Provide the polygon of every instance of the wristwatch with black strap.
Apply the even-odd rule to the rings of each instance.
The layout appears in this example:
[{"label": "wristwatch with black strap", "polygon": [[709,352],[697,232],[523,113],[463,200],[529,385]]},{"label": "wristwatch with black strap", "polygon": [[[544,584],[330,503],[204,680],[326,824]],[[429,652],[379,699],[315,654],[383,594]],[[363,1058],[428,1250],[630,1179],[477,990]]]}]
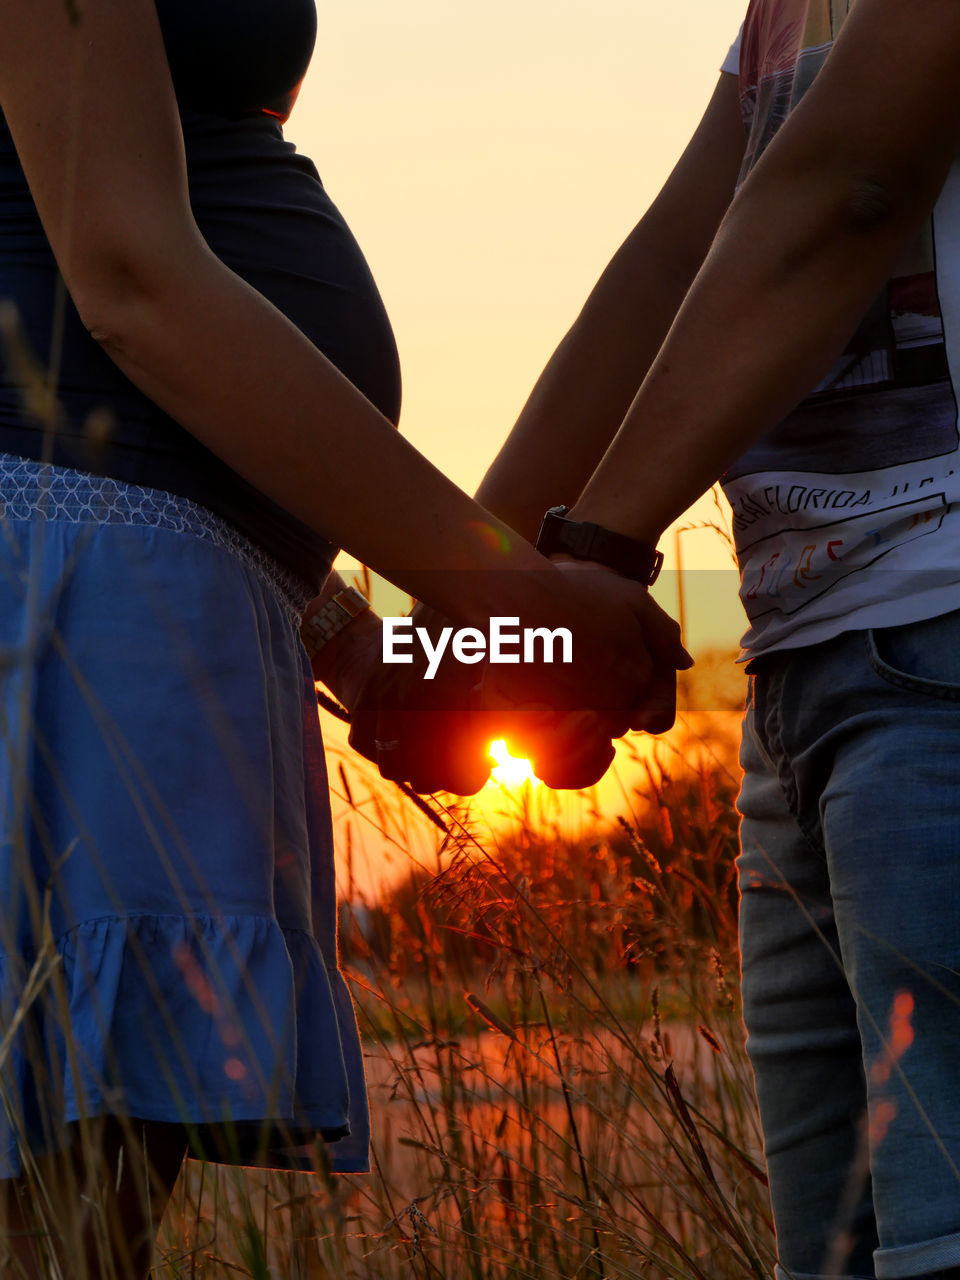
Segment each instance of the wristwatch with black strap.
[{"label": "wristwatch with black strap", "polygon": [[663,553],[647,544],[612,531],[591,522],[578,522],[565,518],[570,508],[564,504],[549,508],[544,516],[537,536],[536,547],[543,555],[565,554],[577,559],[592,561],[604,565],[622,576],[649,586],[658,578],[663,562]]}]

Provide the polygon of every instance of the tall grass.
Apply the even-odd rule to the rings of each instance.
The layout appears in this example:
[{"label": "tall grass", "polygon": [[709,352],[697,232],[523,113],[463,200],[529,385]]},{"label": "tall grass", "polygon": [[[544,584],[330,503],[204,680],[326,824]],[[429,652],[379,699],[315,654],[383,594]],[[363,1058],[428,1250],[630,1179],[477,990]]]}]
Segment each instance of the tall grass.
[{"label": "tall grass", "polygon": [[[438,870],[416,867],[373,899],[355,899],[342,912],[341,945],[364,1032],[374,1126],[374,1172],[367,1177],[298,1176],[187,1163],[161,1230],[158,1277],[469,1277],[474,1280],[658,1277],[724,1280],[772,1273],[772,1239],[750,1074],[744,1053],[736,983],[734,770],[714,725],[706,745],[680,730],[664,743],[628,794],[631,816],[615,822],[584,805],[586,834],[571,836],[529,790],[516,797],[513,821],[481,835],[470,807],[437,807]],[[351,762],[343,771],[354,815],[401,824],[400,801]]]}]

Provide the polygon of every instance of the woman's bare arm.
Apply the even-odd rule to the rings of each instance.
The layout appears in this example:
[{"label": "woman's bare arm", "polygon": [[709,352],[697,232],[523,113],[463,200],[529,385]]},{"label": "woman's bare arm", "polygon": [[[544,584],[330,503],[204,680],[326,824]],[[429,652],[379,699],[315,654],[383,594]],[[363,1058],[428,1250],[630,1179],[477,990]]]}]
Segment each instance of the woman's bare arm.
[{"label": "woman's bare arm", "polygon": [[[281,313],[219,261],[204,243],[190,211],[181,129],[153,0],[84,0],[77,13],[67,0],[0,0],[0,100],[38,210],[69,291],[88,329],[137,386],[234,469],[305,523],[463,624],[485,626],[490,614],[522,615],[526,625],[569,625],[579,640],[575,664],[538,671],[538,690],[560,705],[615,707],[620,717],[636,702],[650,668],[640,620],[650,605],[634,584],[578,591],[525,542],[454,486],[416,451]],[[677,638],[660,630],[660,661],[682,660]]]},{"label": "woman's bare arm", "polygon": [[[240,473],[297,517],[411,590],[422,587],[419,570],[495,566],[476,525],[481,512],[395,432],[392,427],[280,312],[220,262],[205,245],[190,211],[179,119],[152,0],[85,0],[75,21],[63,0],[0,3],[0,100],[61,273],[86,326],[117,364],[149,397]],[[514,556],[518,569],[535,563],[522,542]]]}]

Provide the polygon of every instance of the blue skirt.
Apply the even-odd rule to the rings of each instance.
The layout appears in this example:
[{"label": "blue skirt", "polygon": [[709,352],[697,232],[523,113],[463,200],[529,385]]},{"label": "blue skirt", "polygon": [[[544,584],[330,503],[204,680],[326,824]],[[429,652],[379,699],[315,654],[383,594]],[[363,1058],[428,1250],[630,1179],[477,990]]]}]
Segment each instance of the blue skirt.
[{"label": "blue skirt", "polygon": [[116,1114],[187,1125],[193,1153],[222,1162],[309,1169],[328,1159],[339,1172],[367,1170],[369,1131],[360,1045],[350,996],[337,966],[335,881],[328,791],[312,674],[297,631],[306,589],[234,529],[192,502],[166,493],[0,454],[0,1178],[19,1175],[23,1148],[35,1153],[61,1149],[80,1115]]}]

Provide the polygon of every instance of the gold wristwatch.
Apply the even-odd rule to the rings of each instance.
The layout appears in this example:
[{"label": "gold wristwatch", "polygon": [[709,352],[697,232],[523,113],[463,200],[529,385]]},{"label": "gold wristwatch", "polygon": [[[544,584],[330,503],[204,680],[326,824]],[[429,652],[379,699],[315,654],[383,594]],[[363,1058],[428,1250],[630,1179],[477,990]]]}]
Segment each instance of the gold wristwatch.
[{"label": "gold wristwatch", "polygon": [[354,619],[369,608],[369,603],[362,593],[350,586],[340,590],[301,625],[301,637],[311,661],[319,651]]}]

